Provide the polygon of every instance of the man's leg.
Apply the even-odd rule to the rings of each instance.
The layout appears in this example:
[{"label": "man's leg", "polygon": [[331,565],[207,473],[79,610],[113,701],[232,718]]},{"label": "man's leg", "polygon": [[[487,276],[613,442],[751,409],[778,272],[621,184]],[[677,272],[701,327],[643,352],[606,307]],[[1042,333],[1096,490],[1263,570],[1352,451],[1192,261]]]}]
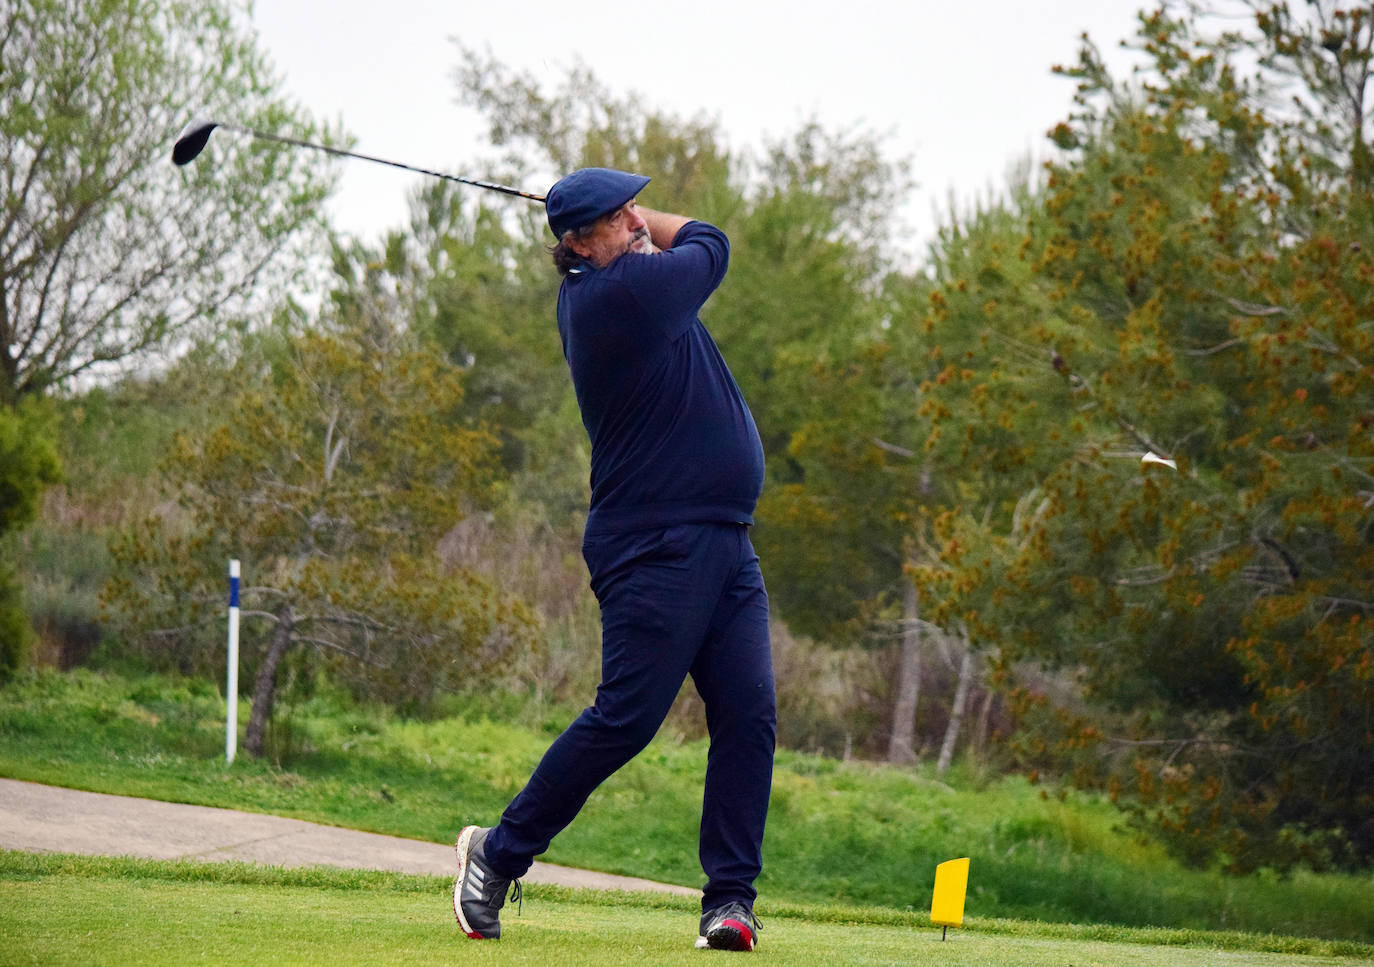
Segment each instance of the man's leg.
[{"label": "man's leg", "polygon": [[700,858],[708,879],[703,898],[703,912],[731,901],[741,901],[751,908],[756,895],[754,882],[762,868],[762,843],[770,793],[776,733],[776,710],[768,625],[768,600],[756,557],[744,527],[737,529],[737,570],[733,581],[721,597],[704,645],[690,671],[705,705],[710,738],[701,827]]},{"label": "man's leg", "polygon": [[648,745],[668,713],[709,625],[720,588],[728,575],[727,563],[711,553],[708,539],[697,540],[697,528],[680,527],[629,536],[584,549],[602,612],[602,680],[595,700],[549,748],[527,784],[508,807],[485,843],[486,856],[494,867],[510,877],[520,877],[560,831],[572,821],[596,787]]}]

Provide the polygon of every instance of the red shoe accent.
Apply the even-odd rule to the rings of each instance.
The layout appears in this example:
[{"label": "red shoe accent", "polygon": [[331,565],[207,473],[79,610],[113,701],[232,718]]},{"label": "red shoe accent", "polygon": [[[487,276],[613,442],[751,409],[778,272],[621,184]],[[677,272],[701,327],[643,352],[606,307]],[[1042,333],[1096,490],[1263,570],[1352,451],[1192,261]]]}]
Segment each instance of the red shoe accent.
[{"label": "red shoe accent", "polygon": [[750,927],[744,923],[735,919],[731,918],[721,922],[720,926],[730,926],[736,929],[739,933],[739,938],[741,945],[737,949],[741,949],[745,951],[752,951],[754,948],[754,936]]}]

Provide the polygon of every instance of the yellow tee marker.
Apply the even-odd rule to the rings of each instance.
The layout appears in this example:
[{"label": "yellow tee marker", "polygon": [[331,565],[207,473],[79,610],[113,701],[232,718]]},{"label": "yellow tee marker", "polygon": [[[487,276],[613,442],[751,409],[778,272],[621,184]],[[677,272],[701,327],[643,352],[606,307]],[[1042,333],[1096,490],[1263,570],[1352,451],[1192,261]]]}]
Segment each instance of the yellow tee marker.
[{"label": "yellow tee marker", "polygon": [[942,940],[946,938],[948,926],[959,927],[962,923],[970,864],[970,858],[961,858],[942,863],[937,866],[931,912],[932,923],[942,925]]}]

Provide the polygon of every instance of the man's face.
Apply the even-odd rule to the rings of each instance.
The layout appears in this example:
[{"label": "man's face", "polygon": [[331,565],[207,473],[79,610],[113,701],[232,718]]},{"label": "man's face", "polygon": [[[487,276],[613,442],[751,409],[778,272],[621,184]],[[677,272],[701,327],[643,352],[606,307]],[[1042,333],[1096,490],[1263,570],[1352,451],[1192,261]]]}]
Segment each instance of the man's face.
[{"label": "man's face", "polygon": [[647,225],[637,210],[637,203],[633,199],[618,209],[598,219],[591,234],[580,239],[575,239],[570,242],[572,249],[597,268],[603,268],[616,258],[628,252],[647,254],[656,251],[650,239]]}]

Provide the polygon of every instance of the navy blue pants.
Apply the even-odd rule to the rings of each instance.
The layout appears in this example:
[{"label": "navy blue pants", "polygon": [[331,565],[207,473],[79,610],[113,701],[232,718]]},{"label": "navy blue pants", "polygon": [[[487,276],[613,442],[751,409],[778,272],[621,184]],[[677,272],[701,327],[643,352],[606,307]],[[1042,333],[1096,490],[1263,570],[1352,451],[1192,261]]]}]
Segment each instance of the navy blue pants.
[{"label": "navy blue pants", "polygon": [[485,842],[486,859],[499,873],[520,876],[579,811],[595,788],[644,748],[655,735],[689,673],[704,703],[710,737],[698,853],[706,877],[703,911],[734,899],[753,903],[771,784],[776,715],[768,626],[768,601],[757,559],[744,524],[704,524],[642,531],[589,541],[583,549],[602,616],[602,678],[594,702],[557,738]]}]

